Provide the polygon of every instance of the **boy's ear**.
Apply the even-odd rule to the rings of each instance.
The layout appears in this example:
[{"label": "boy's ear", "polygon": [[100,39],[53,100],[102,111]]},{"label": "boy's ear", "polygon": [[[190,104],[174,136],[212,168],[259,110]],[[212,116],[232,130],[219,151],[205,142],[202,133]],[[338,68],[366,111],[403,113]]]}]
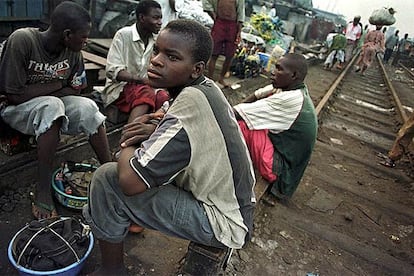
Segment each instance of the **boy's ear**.
[{"label": "boy's ear", "polygon": [[143,21],[144,15],[143,14],[139,14],[137,18],[137,22],[139,22]]},{"label": "boy's ear", "polygon": [[63,30],[63,35],[64,39],[68,39],[71,33],[71,30],[70,29],[67,29]]},{"label": "boy's ear", "polygon": [[195,63],[193,67],[193,70],[191,76],[194,80],[195,79],[201,76],[203,73],[206,67],[206,65],[204,61],[200,61],[196,63]]},{"label": "boy's ear", "polygon": [[291,74],[291,78],[294,80],[296,80],[298,77],[297,71],[293,71]]}]

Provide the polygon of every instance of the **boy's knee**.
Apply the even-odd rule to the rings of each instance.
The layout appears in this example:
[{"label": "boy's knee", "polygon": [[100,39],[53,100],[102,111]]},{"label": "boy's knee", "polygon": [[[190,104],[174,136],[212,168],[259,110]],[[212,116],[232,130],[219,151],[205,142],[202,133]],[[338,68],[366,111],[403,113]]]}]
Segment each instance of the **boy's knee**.
[{"label": "boy's knee", "polygon": [[91,193],[98,193],[105,192],[106,189],[114,183],[113,179],[117,179],[117,163],[115,162],[108,162],[98,167],[94,173],[93,178],[90,185],[90,189]]},{"label": "boy's knee", "polygon": [[99,111],[99,109],[96,103],[92,100],[88,98],[82,98],[82,100],[78,102],[78,108],[76,109],[79,114],[81,114],[81,117],[87,116],[91,116],[95,114]]},{"label": "boy's knee", "polygon": [[42,101],[37,104],[36,109],[35,111],[41,114],[42,118],[52,117],[54,116],[49,116],[55,114],[64,116],[65,108],[64,104],[60,98],[51,96],[47,96]]}]

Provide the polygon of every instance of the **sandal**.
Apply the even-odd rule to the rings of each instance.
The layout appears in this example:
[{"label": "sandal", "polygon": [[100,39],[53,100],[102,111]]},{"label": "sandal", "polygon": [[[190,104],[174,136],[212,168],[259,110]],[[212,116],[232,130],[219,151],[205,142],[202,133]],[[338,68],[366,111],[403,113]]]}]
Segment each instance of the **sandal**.
[{"label": "sandal", "polygon": [[377,155],[377,157],[384,159],[385,159],[389,158],[387,155],[380,152],[378,152]]},{"label": "sandal", "polygon": [[396,166],[395,161],[388,157],[388,155],[386,155],[380,152],[378,152],[377,155],[377,157],[382,158],[380,159],[384,159],[378,163],[380,164],[387,167],[392,168]]},{"label": "sandal", "polygon": [[32,203],[32,213],[35,218],[39,220],[40,219],[50,218],[54,217],[58,217],[58,214],[56,209],[53,203],[49,205],[42,202],[38,201],[35,200],[35,196],[33,192],[29,192],[32,200],[31,205]]},{"label": "sandal", "polygon": [[394,161],[389,158],[385,158],[384,160],[379,163],[382,165],[390,168],[394,168],[396,165]]}]

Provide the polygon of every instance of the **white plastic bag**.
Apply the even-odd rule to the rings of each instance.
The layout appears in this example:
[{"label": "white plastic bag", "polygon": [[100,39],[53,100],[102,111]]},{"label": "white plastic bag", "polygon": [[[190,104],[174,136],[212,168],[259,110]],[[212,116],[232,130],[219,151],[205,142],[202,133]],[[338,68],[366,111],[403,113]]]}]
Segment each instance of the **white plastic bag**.
[{"label": "white plastic bag", "polygon": [[389,8],[383,7],[385,8],[374,10],[373,12],[369,18],[369,23],[373,25],[391,25],[395,23],[396,21],[394,14],[395,12],[393,8]]}]

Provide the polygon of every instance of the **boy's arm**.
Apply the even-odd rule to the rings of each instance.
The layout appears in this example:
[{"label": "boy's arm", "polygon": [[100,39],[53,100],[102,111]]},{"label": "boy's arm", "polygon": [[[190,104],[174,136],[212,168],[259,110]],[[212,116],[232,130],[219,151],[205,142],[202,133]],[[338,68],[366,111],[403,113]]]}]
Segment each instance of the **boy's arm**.
[{"label": "boy's arm", "polygon": [[148,139],[150,135],[154,132],[159,122],[163,117],[165,113],[158,111],[155,113],[145,114],[135,119],[130,123],[126,124],[123,128],[121,136],[120,143],[121,148],[125,148],[131,146],[137,146],[143,141]]},{"label": "boy's arm", "polygon": [[242,101],[244,103],[248,103],[255,102],[257,99],[256,95],[254,94],[256,93],[253,93],[251,94]]},{"label": "boy's arm", "polygon": [[276,93],[276,89],[274,88],[272,84],[269,84],[265,86],[256,90],[243,100],[242,103],[251,103],[263,98],[270,96],[272,94]]},{"label": "boy's arm", "polygon": [[245,20],[245,1],[243,0],[239,0],[235,3],[237,3],[237,8],[236,6],[237,14],[237,28],[238,26],[237,34],[236,38],[235,43],[237,46],[241,41],[241,31],[243,27],[243,24]]},{"label": "boy's arm", "polygon": [[[257,101],[257,96],[256,98],[255,93],[253,93],[251,94],[242,101],[242,103],[251,103]],[[234,107],[232,108],[234,113],[237,120],[243,120],[243,119],[235,108]]]},{"label": "boy's arm", "polygon": [[41,96],[45,96],[49,95],[59,97],[63,97],[63,96],[79,94],[80,91],[74,89],[70,87],[64,87],[64,81],[54,81],[47,83],[38,83],[27,85],[23,88],[21,94],[7,94],[7,98],[10,104],[17,105],[25,102],[37,97]]},{"label": "boy's arm", "polygon": [[123,81],[131,83],[142,84],[148,84],[148,79],[146,78],[141,78],[137,75],[131,73],[125,70],[120,70],[122,71],[119,71],[116,77],[116,80],[120,82]]},{"label": "boy's arm", "polygon": [[130,160],[134,155],[136,147],[128,147],[123,149],[122,149],[118,163],[118,176],[119,184],[124,194],[128,196],[132,196],[143,192],[148,188],[141,178],[132,168],[130,164]]}]

